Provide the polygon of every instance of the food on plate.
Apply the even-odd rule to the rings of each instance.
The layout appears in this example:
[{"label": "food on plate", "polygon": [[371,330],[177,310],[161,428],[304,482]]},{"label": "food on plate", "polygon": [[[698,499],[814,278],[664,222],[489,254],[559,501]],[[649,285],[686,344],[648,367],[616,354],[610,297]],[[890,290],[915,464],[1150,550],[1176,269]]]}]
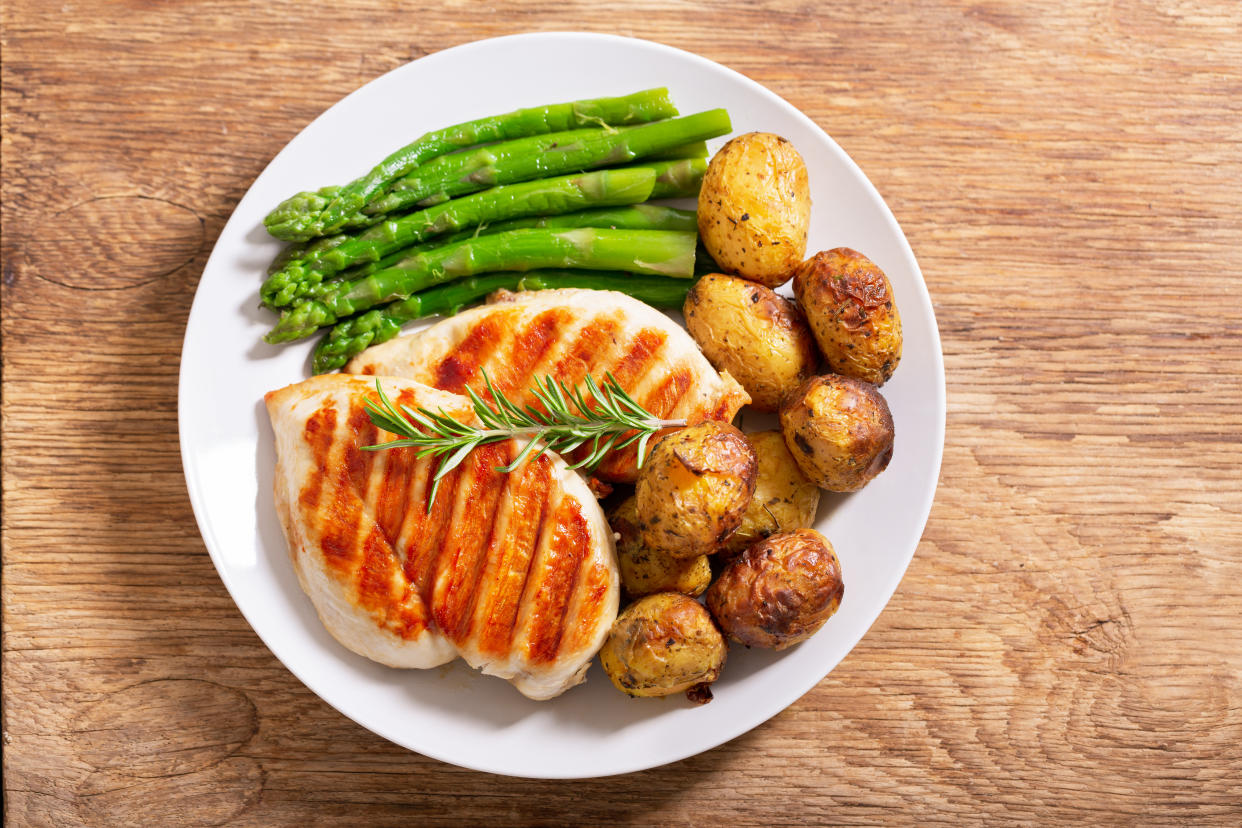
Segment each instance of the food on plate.
[{"label": "food on plate", "polygon": [[360,200],[353,184],[300,193],[281,203],[263,221],[269,233],[284,240],[302,241],[376,223],[386,214],[403,207],[410,209],[498,185],[636,160],[728,132],[728,116],[719,110],[643,124],[659,128],[634,133],[635,126],[573,128],[458,146],[459,151],[436,154],[410,166]]},{"label": "food on plate", "polygon": [[[336,374],[312,378],[265,395],[276,440],[275,502],[298,578],[328,631],[348,649],[393,667],[432,667],[460,656],[478,670],[507,679],[531,699],[548,699],[579,683],[617,615],[619,583],[611,530],[584,479],[555,454],[545,454],[508,473],[496,470],[514,459],[525,443],[512,440],[478,447],[442,480],[432,505],[428,502],[437,459],[418,459],[414,449],[361,450],[389,438],[370,421],[364,401],[376,398],[376,379]],[[404,379],[379,378],[380,387],[396,404],[439,411],[462,423],[477,423],[470,400]]]},{"label": "food on plate", "polygon": [[727,422],[709,420],[674,432],[657,443],[649,458],[639,471],[635,491],[638,524],[643,545],[677,558],[691,558],[717,551],[739,525],[754,493],[757,465],[754,450],[742,432]]},{"label": "food on plate", "polygon": [[322,290],[281,313],[280,319],[264,339],[271,344],[308,337],[321,327],[384,303],[404,299],[417,292],[454,279],[488,272],[550,268],[579,268],[589,270],[627,270],[631,272],[687,278],[693,275],[696,241],[694,232],[653,230],[622,230],[586,227],[573,229],[523,228],[448,244],[412,253],[391,267],[359,279],[325,283]]},{"label": "food on plate", "polygon": [[306,244],[301,251],[288,257],[265,281],[259,294],[265,305],[277,309],[307,295],[325,279],[354,266],[376,262],[399,250],[464,229],[535,216],[566,214],[590,208],[638,204],[651,199],[657,171],[648,165],[631,168],[603,170],[496,187],[413,212],[356,234],[332,237],[334,244]]},{"label": "food on plate", "polygon": [[406,322],[431,315],[453,316],[464,306],[491,295],[497,301],[514,301],[516,293],[543,290],[583,289],[620,291],[654,307],[672,309],[681,308],[691,284],[688,280],[636,275],[622,272],[541,269],[527,272],[498,273],[462,279],[430,289],[337,323],[315,346],[311,370],[317,374],[341,368],[369,347],[386,342],[395,337]]},{"label": "food on plate", "polygon": [[800,311],[790,300],[755,282],[720,274],[708,274],[699,279],[687,294],[683,310],[687,328],[711,363],[719,369],[730,373],[750,395],[753,407],[762,411],[776,411],[785,395],[815,373],[819,359],[815,341]]},{"label": "food on plate", "polygon": [[610,516],[609,521],[616,535],[616,547],[623,590],[631,599],[660,592],[675,592],[693,596],[701,595],[707,588],[711,579],[710,561],[705,554],[690,558],[676,558],[646,546],[642,541],[639,531],[635,496],[630,496],[618,506]]},{"label": "food on plate", "polygon": [[616,687],[628,695],[645,697],[662,696],[693,690],[696,700],[710,700],[710,693],[704,694],[700,686],[710,684],[718,677],[727,655],[726,643],[707,610],[695,600],[679,593],[658,593],[640,599],[626,608],[617,618],[601,651],[601,664]]},{"label": "food on plate", "polygon": [[881,269],[865,256],[849,248],[837,248],[814,255],[799,267],[794,278],[794,290],[827,363],[833,372],[880,386],[889,379],[899,363],[902,352],[902,330],[900,317],[889,281]]},{"label": "food on plate", "polygon": [[780,422],[786,444],[804,474],[822,488],[837,492],[849,492],[859,490],[886,468],[892,456],[894,437],[894,424],[887,402],[873,384],[834,374],[809,379],[787,398],[780,412]]},{"label": "food on plate", "polygon": [[809,638],[837,611],[843,596],[843,582],[840,564],[830,542],[814,529],[806,528],[774,535],[753,545],[728,565],[707,592],[706,603],[714,618],[728,637],[748,646],[783,649]]},{"label": "food on plate", "polygon": [[788,140],[770,133],[752,132],[733,138],[710,161],[698,198],[698,219],[700,234],[709,253],[727,271],[770,287],[778,286],[789,280],[805,255],[811,204],[807,169],[801,156]]},{"label": "food on plate", "polygon": [[499,186],[395,218],[354,234],[342,234],[291,247],[276,260],[259,293],[263,303],[274,311],[325,291],[324,282],[354,280],[388,268],[416,252],[485,235],[532,227],[567,229],[586,227],[658,230],[696,230],[695,212],[645,203],[649,199],[696,195],[706,162],[701,159],[682,159]]},{"label": "food on plate", "polygon": [[470,146],[586,126],[635,124],[672,117],[678,114],[669,97],[666,88],[639,91],[626,96],[581,100],[521,109],[443,128],[423,135],[389,155],[363,176],[340,188],[333,188],[327,203],[314,210],[311,206],[317,203],[317,193],[301,193],[288,199],[271,212],[264,221],[275,236],[295,238],[311,233],[319,235],[335,232],[346,217],[361,209],[369,200],[395,180],[434,157]]},{"label": "food on plate", "polygon": [[776,533],[810,527],[815,519],[821,492],[816,484],[805,476],[789,451],[779,430],[747,433],[746,437],[754,449],[757,459],[757,474],[754,494],[738,528],[726,541],[721,551],[728,555],[736,555],[757,541]]},{"label": "food on plate", "polygon": [[[729,374],[715,371],[683,328],[666,315],[624,294],[609,291],[553,290],[512,295],[503,301],[470,309],[419,332],[370,348],[347,364],[346,373],[404,377],[454,393],[463,393],[467,387],[486,394],[484,374],[519,406],[538,402],[530,393],[533,378],[547,376],[573,386],[589,375],[599,381],[610,372],[628,393],[655,418],[730,420],[750,398]],[[595,473],[609,482],[633,482],[637,475],[635,445],[608,456]]]}]

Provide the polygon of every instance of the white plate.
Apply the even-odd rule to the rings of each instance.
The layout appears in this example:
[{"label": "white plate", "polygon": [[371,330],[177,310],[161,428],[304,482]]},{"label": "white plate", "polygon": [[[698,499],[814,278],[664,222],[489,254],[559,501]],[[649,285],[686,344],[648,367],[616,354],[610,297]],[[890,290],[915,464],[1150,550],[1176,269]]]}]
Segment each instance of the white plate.
[{"label": "white plate", "polygon": [[[911,249],[881,197],[850,158],[810,120],[772,93],[742,75],[687,52],[644,41],[595,34],[547,33],[506,37],[463,45],[420,59],[373,81],[336,104],[291,141],[256,180],[225,227],[204,270],[187,327],[180,373],[179,420],[183,463],[191,500],[204,541],[231,596],[267,646],[309,688],[355,722],[409,749],[468,768],[526,777],[581,778],[641,770],[694,755],[742,734],[787,707],[822,679],[851,649],[883,610],[914,553],[932,503],[943,446],[945,404],[942,356],[931,304]],[[501,679],[477,675],[461,664],[428,671],[391,670],[348,652],[328,636],[295,579],[272,504],[273,438],[261,400],[263,393],[306,377],[311,342],[271,348],[260,341],[274,317],[258,308],[257,288],[280,245],[266,235],[261,220],[269,209],[294,191],[351,179],[396,147],[430,129],[524,106],[635,91],[665,85],[682,113],[728,107],[736,133],[759,130],[782,134],[800,150],[809,167],[813,204],[809,251],[849,245],[874,259],[890,277],[904,321],[904,359],[884,391],[896,423],[896,450],[889,469],[857,495],[825,497],[816,526],[832,540],[841,559],[847,591],[840,610],[814,638],[784,653],[733,648],[711,704],[696,708],[681,697],[636,701],[616,692],[596,663],[585,684],[550,702],[529,702]]]}]

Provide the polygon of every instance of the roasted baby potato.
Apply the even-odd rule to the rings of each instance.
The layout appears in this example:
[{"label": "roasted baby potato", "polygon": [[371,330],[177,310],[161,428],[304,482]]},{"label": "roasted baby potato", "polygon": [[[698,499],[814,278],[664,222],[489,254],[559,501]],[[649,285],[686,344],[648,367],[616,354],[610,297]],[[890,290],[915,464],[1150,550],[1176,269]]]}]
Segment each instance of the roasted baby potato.
[{"label": "roasted baby potato", "polygon": [[818,348],[802,314],[792,302],[760,284],[718,273],[701,277],[688,293],[683,309],[687,328],[713,366],[732,375],[748,393],[755,408],[765,411],[776,411],[785,395],[814,373],[818,363]]},{"label": "roasted baby potato", "polygon": [[706,601],[714,618],[729,637],[748,646],[783,649],[811,637],[837,611],[844,593],[840,564],[829,541],[813,529],[800,529],[774,535],[754,545],[727,566],[708,591]]},{"label": "roasted baby potato", "polygon": [[609,518],[610,525],[619,537],[616,545],[622,585],[628,595],[635,598],[659,592],[675,592],[693,596],[701,595],[709,585],[711,578],[710,562],[706,555],[682,559],[672,557],[662,552],[646,547],[642,542],[638,528],[636,498],[632,496],[621,503]]},{"label": "roasted baby potato", "polygon": [[746,434],[747,439],[754,449],[758,462],[755,492],[738,528],[725,542],[722,552],[727,555],[739,554],[755,542],[775,533],[808,527],[814,522],[820,497],[820,489],[804,475],[786,446],[781,431],[773,430]]},{"label": "roasted baby potato", "polygon": [[886,468],[892,456],[894,437],[894,424],[886,401],[871,383],[838,375],[812,377],[787,398],[780,412],[780,421],[786,445],[805,475],[822,488],[838,492],[848,492],[860,489]]},{"label": "roasted baby potato", "polygon": [[711,160],[703,180],[698,201],[698,225],[701,239],[711,256],[727,271],[770,287],[776,287],[789,280],[805,255],[811,203],[807,171],[804,161],[790,142],[775,134],[754,132],[730,140]]},{"label": "roasted baby potato", "polygon": [[602,666],[616,687],[630,696],[663,696],[693,689],[701,699],[700,685],[708,684],[718,677],[728,652],[725,641],[706,609],[694,599],[678,593],[660,593],[644,597],[626,608],[616,620],[600,653]]},{"label": "roasted baby potato", "polygon": [[902,326],[890,283],[881,269],[865,256],[849,248],[837,248],[816,254],[801,265],[794,276],[794,291],[813,332],[820,349],[833,372],[880,385],[890,378],[902,355]]},{"label": "roasted baby potato", "polygon": [[716,551],[738,526],[754,492],[757,464],[754,451],[742,432],[727,422],[707,421],[678,430],[663,438],[655,447],[639,472],[635,492],[639,529],[644,546],[678,558],[691,558]]}]

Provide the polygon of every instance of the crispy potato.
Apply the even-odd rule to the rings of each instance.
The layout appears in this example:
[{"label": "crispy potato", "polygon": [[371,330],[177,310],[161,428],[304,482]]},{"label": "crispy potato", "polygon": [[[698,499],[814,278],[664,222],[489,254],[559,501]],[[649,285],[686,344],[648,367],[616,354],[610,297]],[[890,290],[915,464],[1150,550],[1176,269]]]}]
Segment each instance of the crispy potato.
[{"label": "crispy potato", "polygon": [[725,270],[770,287],[779,286],[788,280],[805,255],[811,204],[807,171],[804,161],[790,142],[776,135],[756,132],[742,135],[729,141],[712,159],[703,180],[698,201],[698,225],[701,238],[709,253]]},{"label": "crispy potato", "polygon": [[616,687],[630,696],[664,696],[693,689],[692,699],[703,700],[702,685],[708,684],[718,677],[727,655],[726,643],[707,610],[693,598],[677,593],[660,593],[644,597],[626,608],[616,620],[600,653],[602,666]]},{"label": "crispy potato", "polygon": [[621,503],[609,518],[610,525],[619,537],[616,546],[623,589],[631,597],[636,598],[659,592],[675,592],[698,597],[705,591],[712,579],[709,558],[705,555],[682,559],[672,557],[662,552],[648,548],[642,542],[638,528],[636,498],[632,496]]},{"label": "crispy potato", "polygon": [[737,528],[754,492],[757,460],[750,444],[739,430],[728,423],[707,421],[671,433],[658,443],[639,472],[635,493],[640,534],[644,545],[677,558],[690,558],[714,552]]},{"label": "crispy potato", "polygon": [[813,529],[800,529],[796,531],[774,535],[756,544],[727,566],[708,591],[706,600],[713,617],[729,637],[748,646],[783,649],[809,638],[837,611],[843,596],[843,584],[840,564],[829,541]]},{"label": "crispy potato", "polygon": [[810,325],[820,349],[833,372],[880,385],[890,378],[902,355],[902,325],[889,280],[880,268],[863,255],[849,248],[837,248],[816,254],[799,267],[794,277],[794,291]]},{"label": "crispy potato", "polygon": [[839,493],[859,490],[886,468],[892,456],[894,437],[894,425],[887,402],[871,383],[838,375],[812,377],[788,397],[780,412],[780,421],[786,445],[805,475],[822,488]]},{"label": "crispy potato", "polygon": [[683,309],[687,328],[713,366],[732,375],[748,393],[755,408],[765,411],[776,411],[785,395],[814,373],[818,363],[818,351],[813,336],[802,314],[790,300],[757,283],[721,274],[710,274],[701,277],[688,293]]},{"label": "crispy potato", "polygon": [[727,555],[739,554],[755,542],[773,534],[811,526],[815,519],[820,496],[820,489],[804,475],[786,446],[781,431],[774,430],[746,434],[756,453],[758,465],[755,492],[738,528],[723,545],[722,552]]}]

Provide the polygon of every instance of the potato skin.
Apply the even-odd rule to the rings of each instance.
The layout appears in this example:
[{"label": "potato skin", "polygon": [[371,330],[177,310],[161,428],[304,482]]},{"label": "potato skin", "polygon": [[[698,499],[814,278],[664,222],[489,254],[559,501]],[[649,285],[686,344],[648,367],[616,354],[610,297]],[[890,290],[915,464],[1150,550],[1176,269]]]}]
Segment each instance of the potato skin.
[{"label": "potato skin", "polygon": [[901,359],[903,342],[901,319],[893,297],[891,284],[883,271],[864,255],[848,248],[836,248],[816,254],[801,265],[794,276],[794,291],[829,367],[833,372],[863,380],[879,386],[890,378]]},{"label": "potato skin", "polygon": [[703,180],[698,201],[698,225],[701,239],[712,256],[725,270],[770,287],[776,287],[787,281],[805,256],[811,204],[806,165],[798,152],[788,140],[774,134],[753,132],[731,139],[711,160]]},{"label": "potato skin", "polygon": [[813,529],[801,529],[774,535],[752,546],[728,566],[708,590],[706,602],[714,618],[729,637],[748,646],[784,649],[813,635],[837,611],[843,596],[843,582],[840,564],[830,542]]},{"label": "potato skin", "polygon": [[758,463],[755,492],[738,528],[726,541],[721,551],[725,556],[735,556],[756,542],[773,534],[811,526],[815,519],[821,492],[816,484],[805,476],[786,446],[782,433],[777,430],[747,433],[747,438],[754,448]]},{"label": "potato skin", "polygon": [[686,327],[713,366],[732,375],[748,393],[755,408],[764,411],[776,411],[785,395],[815,373],[819,360],[818,350],[813,336],[800,310],[790,300],[759,284],[723,274],[708,274],[699,279],[689,292],[683,306]]},{"label": "potato skin", "polygon": [[663,696],[688,690],[713,681],[718,677],[727,655],[727,645],[707,610],[693,598],[677,593],[657,593],[640,599],[626,608],[616,620],[600,653],[602,666],[616,687],[628,695],[646,697]]},{"label": "potato skin", "polygon": [[893,454],[894,426],[887,402],[873,385],[860,380],[832,374],[811,378],[787,397],[779,417],[786,445],[805,475],[822,488],[837,492],[849,492],[859,490],[886,468]]},{"label": "potato skin", "polygon": [[660,592],[675,592],[694,597],[703,594],[712,579],[710,561],[706,555],[680,559],[647,547],[642,542],[638,527],[636,498],[632,496],[621,503],[609,518],[610,525],[619,537],[616,545],[622,585],[627,595],[636,598]]},{"label": "potato skin", "polygon": [[674,432],[659,441],[639,472],[635,493],[640,534],[644,545],[677,558],[690,558],[714,552],[737,528],[754,493],[757,460],[750,444],[739,430],[726,422],[706,421]]}]

